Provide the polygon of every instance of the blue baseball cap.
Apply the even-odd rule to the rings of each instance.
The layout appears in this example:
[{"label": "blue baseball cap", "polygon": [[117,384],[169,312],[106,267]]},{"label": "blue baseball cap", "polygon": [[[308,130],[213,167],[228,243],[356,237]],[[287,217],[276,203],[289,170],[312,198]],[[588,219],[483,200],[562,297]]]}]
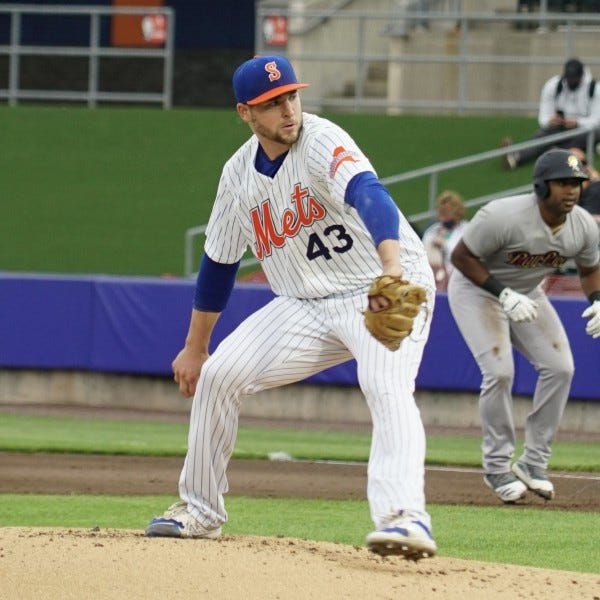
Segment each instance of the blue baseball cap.
[{"label": "blue baseball cap", "polygon": [[245,62],[237,68],[233,76],[233,84],[234,92],[237,102],[250,105],[258,104],[288,92],[307,87],[309,84],[299,83],[292,66],[285,57],[277,55],[257,56]]}]

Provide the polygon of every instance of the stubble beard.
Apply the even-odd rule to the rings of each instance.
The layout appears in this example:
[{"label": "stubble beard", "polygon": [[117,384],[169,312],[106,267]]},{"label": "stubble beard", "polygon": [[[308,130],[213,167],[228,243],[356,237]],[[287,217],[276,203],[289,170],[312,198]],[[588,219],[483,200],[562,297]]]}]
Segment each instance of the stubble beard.
[{"label": "stubble beard", "polygon": [[279,131],[272,132],[254,121],[253,124],[254,125],[253,129],[255,134],[266,139],[283,145],[290,146],[297,142],[298,139],[303,126],[302,120],[300,120],[297,128],[293,131],[288,133]]}]

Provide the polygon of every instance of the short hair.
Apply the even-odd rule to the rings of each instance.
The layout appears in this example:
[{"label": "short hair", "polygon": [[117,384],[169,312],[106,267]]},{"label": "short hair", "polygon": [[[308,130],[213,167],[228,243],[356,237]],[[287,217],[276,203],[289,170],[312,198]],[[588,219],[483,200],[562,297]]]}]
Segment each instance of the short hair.
[{"label": "short hair", "polygon": [[450,190],[445,190],[437,197],[436,204],[436,208],[440,208],[442,206],[448,206],[452,211],[454,217],[458,220],[463,220],[465,216],[465,209],[463,197],[458,192]]}]

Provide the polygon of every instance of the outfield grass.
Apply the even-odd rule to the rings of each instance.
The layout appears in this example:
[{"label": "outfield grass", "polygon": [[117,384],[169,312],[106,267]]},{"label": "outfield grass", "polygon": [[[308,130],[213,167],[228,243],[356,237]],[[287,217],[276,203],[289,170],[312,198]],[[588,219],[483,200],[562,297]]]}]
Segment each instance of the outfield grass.
[{"label": "outfield grass", "polygon": [[[99,108],[44,106],[0,106],[2,137],[0,196],[0,270],[71,273],[102,273],[120,275],[183,274],[183,241],[186,228],[207,222],[223,163],[249,135],[248,128],[231,109]],[[495,148],[503,135],[510,134],[519,142],[535,129],[535,120],[521,117],[395,116],[338,113],[325,115],[340,123],[357,140],[382,177]],[[501,169],[498,161],[490,161],[441,175],[438,188],[457,188],[467,199],[529,182],[529,168],[507,173]],[[427,179],[421,179],[389,187],[406,216],[427,209]]]},{"label": "outfield grass", "polygon": [[[597,560],[597,532],[600,528],[600,513],[544,511],[524,508],[494,507],[490,508],[428,505],[434,526],[434,534],[442,556],[600,574],[600,566]],[[261,499],[238,497],[227,497],[227,507],[230,518],[224,529],[224,533],[288,537],[363,546],[365,534],[372,528],[366,501],[345,501]],[[69,496],[0,494],[0,523],[4,526],[119,529],[143,530],[154,514],[161,514],[175,498],[168,496],[121,497],[109,496]]]},{"label": "outfield grass", "polygon": [[[112,420],[2,414],[0,421],[0,451],[89,453],[158,456],[185,456],[187,444],[187,424],[152,422],[124,422]],[[240,427],[234,452],[234,458],[267,458],[272,452],[285,452],[296,459],[317,460],[368,461],[370,438],[369,434],[290,429],[267,429],[256,427]],[[427,436],[427,464],[480,467],[480,437],[449,436]],[[553,454],[550,465],[555,470],[599,472],[600,468],[600,445],[558,440],[553,446]]]}]

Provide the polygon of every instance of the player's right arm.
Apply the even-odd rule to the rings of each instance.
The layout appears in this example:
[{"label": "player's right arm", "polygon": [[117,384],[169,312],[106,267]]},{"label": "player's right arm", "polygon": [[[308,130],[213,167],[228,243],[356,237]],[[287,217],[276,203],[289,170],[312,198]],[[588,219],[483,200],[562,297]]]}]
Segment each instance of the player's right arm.
[{"label": "player's right arm", "polygon": [[172,369],[181,394],[186,398],[194,395],[202,368],[209,356],[209,346],[213,330],[222,311],[225,307],[231,294],[240,262],[246,246],[236,216],[237,203],[235,190],[242,188],[239,164],[244,157],[238,158],[239,151],[226,164],[222,172],[215,201],[208,224],[204,249],[197,278],[192,314],[184,346],[172,362]]},{"label": "player's right arm", "polygon": [[185,397],[190,397],[194,395],[202,367],[209,356],[209,345],[213,330],[222,311],[225,307],[231,294],[240,262],[229,264],[215,262],[205,253],[202,258],[196,284],[194,303],[189,327],[184,346],[172,363],[174,379],[179,385],[180,393]]},{"label": "player's right arm", "polygon": [[483,287],[485,282],[490,276],[490,272],[482,261],[468,247],[461,238],[457,243],[451,255],[451,261],[454,267],[460,271],[469,279],[478,286]]},{"label": "player's right arm", "polygon": [[494,289],[490,289],[485,285],[491,279],[491,274],[484,260],[497,252],[504,247],[508,235],[506,231],[506,220],[503,215],[507,209],[505,205],[501,205],[497,201],[487,203],[479,209],[465,228],[462,236],[456,244],[451,254],[450,259],[453,266],[475,284],[498,296],[504,286]]}]

